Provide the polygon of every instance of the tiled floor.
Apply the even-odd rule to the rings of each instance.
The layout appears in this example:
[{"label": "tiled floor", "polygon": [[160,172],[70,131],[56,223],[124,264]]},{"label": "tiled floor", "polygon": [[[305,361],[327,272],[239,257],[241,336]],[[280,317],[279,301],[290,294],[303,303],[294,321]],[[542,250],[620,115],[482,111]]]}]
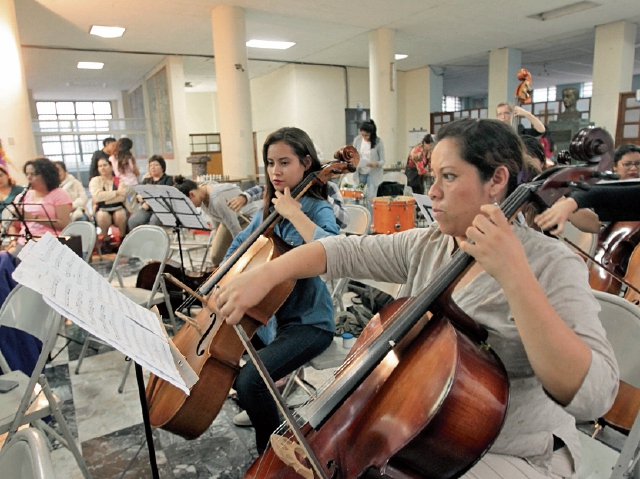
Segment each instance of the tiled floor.
[{"label": "tiled floor", "polygon": [[[117,392],[126,364],[123,354],[109,347],[93,343],[78,375],[74,374],[85,333],[74,324],[68,323],[52,354],[56,358],[46,367],[46,375],[54,392],[61,399],[63,413],[94,478],[99,479],[134,478],[138,479],[151,478],[148,450],[146,446],[140,402],[134,368],[128,377],[123,393]],[[236,427],[231,420],[240,410],[233,400],[227,399],[220,413],[206,432],[199,439],[188,441],[163,430],[153,430],[154,442],[160,477],[164,479],[183,478],[218,478],[231,479],[243,477],[245,471],[257,456],[253,429]],[[82,475],[71,453],[58,445],[52,454],[57,479],[81,479]],[[331,374],[332,370],[317,371],[307,367],[306,379],[315,386],[322,385]],[[300,389],[288,398],[291,404],[301,403],[306,397]],[[101,272],[108,272],[108,265],[102,265]]]}]

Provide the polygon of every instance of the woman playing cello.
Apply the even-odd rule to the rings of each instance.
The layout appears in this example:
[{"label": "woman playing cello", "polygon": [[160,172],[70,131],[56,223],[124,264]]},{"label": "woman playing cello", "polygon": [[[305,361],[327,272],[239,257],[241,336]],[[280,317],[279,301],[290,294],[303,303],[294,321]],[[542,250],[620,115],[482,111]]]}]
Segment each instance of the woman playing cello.
[{"label": "woman playing cello", "polygon": [[[263,148],[263,159],[268,178],[263,211],[256,214],[248,227],[235,238],[228,252],[227,257],[260,225],[272,205],[284,219],[275,227],[275,233],[291,246],[297,246],[339,233],[332,208],[326,200],[326,185],[322,187],[312,186],[299,203],[289,194],[305,177],[321,168],[313,143],[305,132],[296,128],[283,128],[267,136]],[[331,297],[324,283],[317,275],[297,282],[291,294],[276,314],[277,330],[275,338],[270,344],[259,351],[259,355],[273,379],[277,380],[294,371],[321,353],[331,344],[335,328]],[[253,363],[247,363],[240,371],[234,384],[240,404],[247,412],[255,429],[258,452],[264,451],[271,434],[280,424],[277,407]]]},{"label": "woman playing cello", "polygon": [[212,298],[230,323],[238,322],[244,311],[263,297],[272,285],[288,278],[304,278],[326,273],[328,278],[347,276],[404,284],[401,296],[415,295],[458,247],[477,259],[457,285],[452,297],[460,308],[489,331],[488,342],[505,365],[511,384],[510,404],[503,428],[489,452],[464,477],[494,478],[501,477],[518,478],[571,477],[579,467],[580,445],[575,419],[593,419],[607,411],[614,399],[618,382],[618,370],[613,352],[598,318],[598,304],[588,288],[586,265],[562,244],[522,225],[510,224],[496,203],[503,200],[515,187],[522,164],[522,142],[510,127],[498,121],[464,119],[445,125],[438,133],[439,138],[432,155],[434,183],[429,191],[437,221],[428,228],[410,230],[390,235],[328,238],[302,246],[271,262],[243,274],[216,292]]}]

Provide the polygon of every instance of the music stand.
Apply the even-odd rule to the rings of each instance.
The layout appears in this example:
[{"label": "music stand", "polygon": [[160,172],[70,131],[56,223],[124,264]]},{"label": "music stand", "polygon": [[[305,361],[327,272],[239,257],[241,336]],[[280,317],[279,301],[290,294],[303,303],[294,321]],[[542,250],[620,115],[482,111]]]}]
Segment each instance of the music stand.
[{"label": "music stand", "polygon": [[180,230],[181,227],[211,231],[204,216],[198,211],[189,198],[174,187],[163,185],[135,185],[135,190],[149,206],[151,210],[157,217],[163,226],[168,226],[172,227],[177,236],[180,256],[181,270],[184,279],[185,275],[183,254]]}]

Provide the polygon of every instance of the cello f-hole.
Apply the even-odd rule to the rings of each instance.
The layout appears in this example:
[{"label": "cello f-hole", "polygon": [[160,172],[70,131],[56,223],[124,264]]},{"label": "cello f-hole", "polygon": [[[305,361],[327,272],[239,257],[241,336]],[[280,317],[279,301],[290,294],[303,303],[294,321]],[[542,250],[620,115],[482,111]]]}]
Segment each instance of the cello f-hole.
[{"label": "cello f-hole", "polygon": [[211,322],[209,326],[205,332],[201,337],[196,347],[196,352],[197,356],[202,356],[204,353],[204,349],[200,349],[205,339],[209,334],[215,325],[216,323],[216,315],[213,311],[210,315]]}]

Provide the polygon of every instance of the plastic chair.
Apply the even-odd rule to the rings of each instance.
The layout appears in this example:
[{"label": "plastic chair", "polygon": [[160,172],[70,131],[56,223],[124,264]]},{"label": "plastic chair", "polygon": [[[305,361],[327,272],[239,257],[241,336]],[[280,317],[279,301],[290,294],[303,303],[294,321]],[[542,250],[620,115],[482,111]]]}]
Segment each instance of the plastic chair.
[{"label": "plastic chair", "polygon": [[77,221],[68,224],[61,232],[60,235],[70,235],[68,236],[76,235],[81,237],[83,257],[87,263],[89,263],[94,250],[97,238],[97,234],[95,226],[93,223],[86,221]]},{"label": "plastic chair", "polygon": [[12,442],[0,452],[0,471],[14,478],[29,479],[55,479],[55,475],[52,463],[51,456],[46,440],[40,431],[34,428],[27,428],[17,432]]},{"label": "plastic chair", "polygon": [[[117,278],[118,284],[116,288],[136,304],[149,308],[164,301],[170,316],[171,324],[175,332],[176,325],[170,300],[162,275],[169,253],[170,240],[165,230],[159,226],[147,225],[141,225],[127,235],[120,246],[110,273],[107,280],[110,282]],[[160,265],[152,287],[151,291],[133,286],[125,286],[123,280],[122,269],[132,258],[137,258],[143,265],[151,261],[158,261]],[[102,343],[92,335],[87,335],[74,373],[78,374],[83,360],[86,354],[91,341]],[[118,392],[122,392],[131,363],[129,361]]]},{"label": "plastic chair", "polygon": [[[563,236],[577,246],[583,251],[593,256],[598,244],[598,235],[594,233],[583,232],[569,222],[566,222],[563,233]],[[579,253],[576,249],[569,245],[574,250]]]},{"label": "plastic chair", "polygon": [[[640,389],[640,357],[637,353],[638,344],[640,344],[640,308],[626,300],[605,292],[593,291],[594,295],[599,302],[602,309],[599,316],[615,354],[620,370],[620,379],[635,388]],[[578,475],[582,479],[598,479],[603,478],[620,479],[628,476],[628,469],[634,469],[636,477],[640,477],[640,469],[636,462],[639,456],[638,447],[640,440],[640,420],[637,410],[632,412],[636,419],[625,441],[620,454],[600,441],[585,434],[580,434],[580,439],[584,449],[583,460]]]},{"label": "plastic chair", "polygon": [[[0,396],[0,434],[8,433],[3,449],[9,447],[16,439],[16,433],[19,427],[28,424],[33,424],[55,438],[72,452],[85,478],[91,478],[88,468],[78,448],[45,377],[42,372],[57,338],[57,334],[62,318],[49,306],[44,301],[40,294],[19,284],[8,296],[0,311],[0,325],[11,327],[23,331],[36,337],[44,344],[33,372],[30,377],[19,371],[9,371],[5,360],[0,362],[3,374],[2,379],[18,382],[18,387]],[[41,419],[50,415],[54,416],[60,428],[62,435],[44,423]]]}]

